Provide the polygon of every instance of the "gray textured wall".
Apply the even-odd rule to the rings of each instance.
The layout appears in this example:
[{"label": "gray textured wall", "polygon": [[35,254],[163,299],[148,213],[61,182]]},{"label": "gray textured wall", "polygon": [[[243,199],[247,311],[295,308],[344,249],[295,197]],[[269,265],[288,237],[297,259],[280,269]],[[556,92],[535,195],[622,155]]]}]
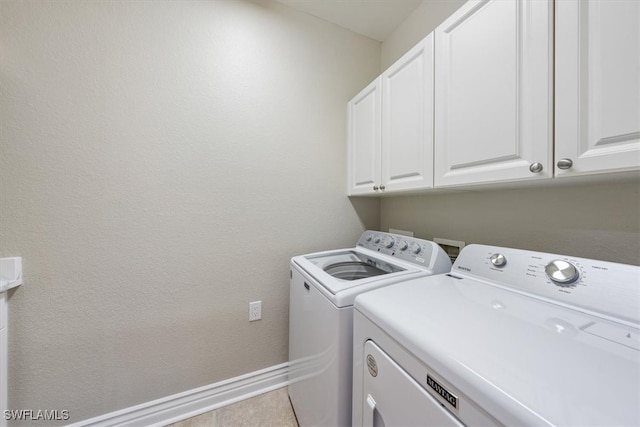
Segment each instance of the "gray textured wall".
[{"label": "gray textured wall", "polygon": [[[346,199],[346,102],[379,73],[380,44],[273,2],[221,1],[150,2],[134,1],[0,1],[1,78],[0,107],[0,255],[24,257],[24,285],[10,295],[10,407],[18,409],[69,409],[73,422],[282,363],[288,360],[288,260],[292,255],[353,244],[364,228],[379,227],[379,201]],[[263,300],[263,321],[248,323],[248,302]]]},{"label": "gray textured wall", "polygon": [[417,236],[430,239],[434,237],[447,238],[461,241],[549,252],[640,265],[640,183],[632,180],[615,183],[589,183],[557,186],[545,185],[539,187],[504,190],[488,190],[446,194],[400,197],[383,199],[381,206],[381,229],[396,228],[414,231]]}]

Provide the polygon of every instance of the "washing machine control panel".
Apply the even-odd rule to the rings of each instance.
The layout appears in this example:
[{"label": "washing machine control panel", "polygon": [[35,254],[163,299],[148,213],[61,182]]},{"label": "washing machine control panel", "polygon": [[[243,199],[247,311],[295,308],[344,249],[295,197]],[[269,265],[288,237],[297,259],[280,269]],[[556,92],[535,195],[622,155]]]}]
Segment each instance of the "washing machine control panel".
[{"label": "washing machine control panel", "polygon": [[374,231],[366,231],[361,237],[357,245],[371,250],[409,262],[423,266],[433,265],[432,257],[441,256],[439,252],[441,249],[433,242],[417,238],[389,233]]},{"label": "washing machine control panel", "polygon": [[461,252],[452,268],[452,274],[478,279],[551,301],[555,301],[612,316],[625,318],[640,324],[640,267],[603,261],[561,255],[482,245],[468,245]]}]

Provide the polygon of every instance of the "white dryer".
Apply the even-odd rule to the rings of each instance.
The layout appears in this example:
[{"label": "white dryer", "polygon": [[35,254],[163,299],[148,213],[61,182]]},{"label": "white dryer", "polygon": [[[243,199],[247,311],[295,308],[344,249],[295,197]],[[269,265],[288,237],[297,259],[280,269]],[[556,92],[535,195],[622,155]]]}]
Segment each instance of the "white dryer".
[{"label": "white dryer", "polygon": [[354,336],[353,425],[399,426],[426,425],[451,426],[499,425],[600,426],[640,426],[640,267],[536,252],[471,244],[463,249],[449,274],[415,279],[359,296],[355,299]]},{"label": "white dryer", "polygon": [[367,231],[361,236],[354,248],[335,250],[293,257],[291,261],[289,350],[289,395],[300,426],[351,426],[353,302],[356,295],[406,280],[450,271],[451,265],[450,259],[438,245],[430,241],[387,233]]}]

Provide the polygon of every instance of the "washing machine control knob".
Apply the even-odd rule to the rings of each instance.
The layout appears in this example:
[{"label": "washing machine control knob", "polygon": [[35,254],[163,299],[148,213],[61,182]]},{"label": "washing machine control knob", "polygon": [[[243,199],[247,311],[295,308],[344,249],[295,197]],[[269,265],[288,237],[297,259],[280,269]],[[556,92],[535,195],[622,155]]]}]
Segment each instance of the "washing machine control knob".
[{"label": "washing machine control knob", "polygon": [[571,263],[563,260],[554,260],[547,264],[545,271],[548,277],[555,283],[561,286],[575,282],[579,277],[578,269]]},{"label": "washing machine control knob", "polygon": [[366,237],[366,241],[368,241],[368,242],[372,240],[373,236],[372,234],[368,234]]},{"label": "washing machine control knob", "polygon": [[420,245],[417,243],[412,243],[410,247],[411,252],[416,255],[420,253],[422,249]]},{"label": "washing machine control knob", "polygon": [[383,245],[387,248],[391,248],[393,247],[395,243],[395,239],[393,237],[389,236],[388,236],[384,238]]},{"label": "washing machine control knob", "polygon": [[400,250],[403,251],[407,250],[408,248],[408,244],[407,242],[403,240],[404,241],[400,241],[399,246]]},{"label": "washing machine control knob", "polygon": [[380,243],[380,239],[381,240],[379,235],[375,235],[374,238],[374,243]]},{"label": "washing machine control knob", "polygon": [[497,267],[503,267],[507,264],[507,260],[505,256],[504,255],[499,253],[496,253],[490,256],[490,260],[493,265]]}]

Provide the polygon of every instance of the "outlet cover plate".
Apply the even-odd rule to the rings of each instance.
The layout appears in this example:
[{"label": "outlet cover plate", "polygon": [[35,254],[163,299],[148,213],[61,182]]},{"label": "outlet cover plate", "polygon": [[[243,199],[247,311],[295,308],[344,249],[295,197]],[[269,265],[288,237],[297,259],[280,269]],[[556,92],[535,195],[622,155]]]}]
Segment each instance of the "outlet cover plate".
[{"label": "outlet cover plate", "polygon": [[261,320],[262,314],[261,305],[261,301],[253,301],[255,302],[250,302],[249,307],[249,321],[254,321]]}]

